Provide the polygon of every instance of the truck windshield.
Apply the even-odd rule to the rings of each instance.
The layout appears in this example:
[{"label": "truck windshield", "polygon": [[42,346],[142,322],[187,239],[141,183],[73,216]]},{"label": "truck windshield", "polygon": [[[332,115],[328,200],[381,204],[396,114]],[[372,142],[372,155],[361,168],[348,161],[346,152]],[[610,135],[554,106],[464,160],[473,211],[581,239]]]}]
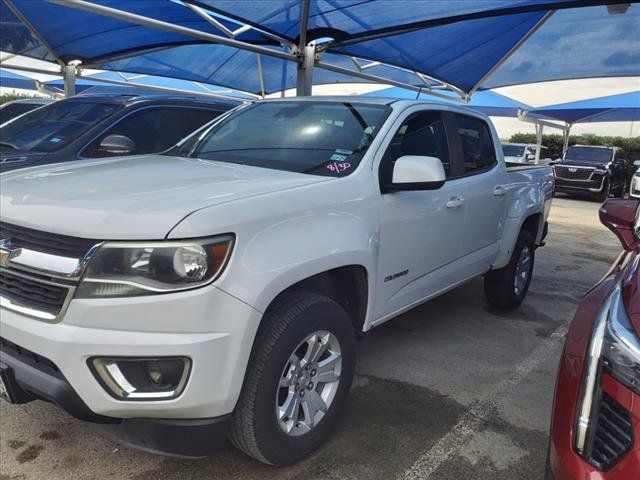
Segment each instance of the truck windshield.
[{"label": "truck windshield", "polygon": [[515,157],[519,157],[523,156],[525,148],[524,146],[516,145],[502,145],[504,157],[505,156]]},{"label": "truck windshield", "polygon": [[612,150],[607,148],[582,146],[572,146],[567,151],[565,155],[565,160],[572,160],[581,161],[589,163],[606,163],[612,160]]},{"label": "truck windshield", "polygon": [[355,170],[389,112],[389,108],[383,105],[361,104],[356,102],[268,101],[241,109],[213,126],[196,145],[190,155],[198,158],[249,165],[273,169],[327,176],[346,176]]},{"label": "truck windshield", "polygon": [[118,104],[99,103],[73,100],[69,101],[62,100],[34,110],[0,127],[0,142],[3,149],[8,148],[25,151],[46,152],[58,150],[69,143],[89,127],[110,115],[118,108]]}]

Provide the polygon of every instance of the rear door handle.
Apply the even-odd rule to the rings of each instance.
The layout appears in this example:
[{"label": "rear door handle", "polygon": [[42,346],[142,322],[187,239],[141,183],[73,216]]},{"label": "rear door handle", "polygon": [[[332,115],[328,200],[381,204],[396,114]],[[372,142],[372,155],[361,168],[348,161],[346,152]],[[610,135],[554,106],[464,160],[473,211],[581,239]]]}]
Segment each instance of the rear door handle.
[{"label": "rear door handle", "polygon": [[501,197],[505,195],[506,195],[507,191],[503,186],[496,186],[494,190],[493,195],[497,197]]},{"label": "rear door handle", "polygon": [[446,207],[450,209],[453,209],[461,207],[464,203],[464,199],[461,197],[455,196],[457,197],[453,197],[446,203]]}]

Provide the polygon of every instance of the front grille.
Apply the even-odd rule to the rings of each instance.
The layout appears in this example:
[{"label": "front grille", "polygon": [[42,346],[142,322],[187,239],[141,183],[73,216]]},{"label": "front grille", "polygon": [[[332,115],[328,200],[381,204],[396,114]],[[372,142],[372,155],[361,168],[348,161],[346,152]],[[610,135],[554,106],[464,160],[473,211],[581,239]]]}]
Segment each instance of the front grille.
[{"label": "front grille", "polygon": [[47,283],[43,283],[36,278],[16,275],[6,270],[0,270],[0,294],[5,298],[18,305],[55,316],[57,316],[63,308],[69,289],[63,286],[52,285]]},{"label": "front grille", "polygon": [[24,248],[38,251],[54,255],[79,259],[84,257],[91,247],[98,243],[98,240],[88,239],[49,233],[0,222],[0,239],[10,239],[11,246],[17,248]]},{"label": "front grille", "polygon": [[610,396],[603,392],[600,402],[598,416],[595,428],[591,450],[589,457],[590,462],[595,466],[601,470],[607,470],[617,463],[633,446],[633,430],[630,413],[621,405]]},{"label": "front grille", "polygon": [[50,360],[42,356],[15,344],[4,338],[0,337],[0,351],[8,355],[32,366],[44,372],[59,377],[63,377],[58,367]]},{"label": "front grille", "polygon": [[556,177],[572,180],[588,180],[591,176],[594,169],[592,168],[580,168],[564,166],[554,166]]}]

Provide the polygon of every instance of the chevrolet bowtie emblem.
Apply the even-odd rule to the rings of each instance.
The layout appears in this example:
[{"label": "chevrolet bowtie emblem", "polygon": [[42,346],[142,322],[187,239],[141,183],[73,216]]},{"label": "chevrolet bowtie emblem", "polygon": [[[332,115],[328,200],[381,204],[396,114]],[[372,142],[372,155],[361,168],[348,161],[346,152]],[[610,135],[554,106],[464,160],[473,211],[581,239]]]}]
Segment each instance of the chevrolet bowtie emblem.
[{"label": "chevrolet bowtie emblem", "polygon": [[6,243],[0,243],[0,267],[8,267],[12,259],[21,254],[21,248],[13,248],[9,247]]}]

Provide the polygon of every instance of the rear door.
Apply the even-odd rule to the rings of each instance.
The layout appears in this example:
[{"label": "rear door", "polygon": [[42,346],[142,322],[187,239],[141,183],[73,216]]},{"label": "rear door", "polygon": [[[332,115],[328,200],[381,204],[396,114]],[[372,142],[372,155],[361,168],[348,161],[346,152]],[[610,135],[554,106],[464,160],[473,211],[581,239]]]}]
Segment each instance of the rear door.
[{"label": "rear door", "polygon": [[468,275],[480,273],[490,267],[498,251],[498,240],[506,210],[508,192],[506,186],[507,176],[504,167],[498,163],[498,155],[489,126],[482,118],[458,113],[447,113],[445,117],[452,146],[454,169],[453,179],[464,193],[465,208],[465,227],[462,235],[461,256],[466,257],[464,265],[460,267]]}]

